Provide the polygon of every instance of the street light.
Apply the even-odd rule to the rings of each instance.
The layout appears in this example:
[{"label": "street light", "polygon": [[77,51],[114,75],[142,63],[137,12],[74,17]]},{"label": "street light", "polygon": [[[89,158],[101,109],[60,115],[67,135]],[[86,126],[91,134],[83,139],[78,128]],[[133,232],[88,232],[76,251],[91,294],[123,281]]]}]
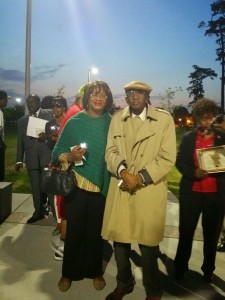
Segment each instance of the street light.
[{"label": "street light", "polygon": [[29,113],[26,105],[26,100],[28,96],[30,93],[30,73],[31,55],[31,28],[32,10],[32,0],[27,0],[27,7],[26,26],[26,52],[25,59],[26,63],[25,70],[25,114]]},{"label": "street light", "polygon": [[94,67],[92,67],[92,68],[88,70],[88,84],[90,81],[90,74],[92,73],[93,74],[97,74],[98,73],[98,69]]}]

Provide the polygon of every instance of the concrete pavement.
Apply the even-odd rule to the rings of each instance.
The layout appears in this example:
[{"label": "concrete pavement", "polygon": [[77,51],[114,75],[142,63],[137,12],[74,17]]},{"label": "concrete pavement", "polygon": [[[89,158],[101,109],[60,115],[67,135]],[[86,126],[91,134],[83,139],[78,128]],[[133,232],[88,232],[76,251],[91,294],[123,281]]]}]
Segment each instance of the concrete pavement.
[{"label": "concrete pavement", "polygon": [[[54,252],[51,247],[52,244],[58,244],[60,238],[56,237],[53,238],[51,234],[55,226],[55,221],[51,216],[47,219],[39,221],[32,225],[27,225],[26,221],[33,213],[32,196],[28,194],[13,194],[12,209],[12,214],[0,226],[0,300],[7,300],[102,300],[116,287],[116,266],[113,254],[112,245],[110,242],[105,244],[105,277],[107,285],[102,291],[96,291],[92,285],[92,281],[87,279],[79,282],[73,282],[71,288],[65,293],[61,293],[58,289],[57,284],[61,274],[61,261],[55,261],[53,257]],[[176,282],[173,278],[173,262],[178,240],[178,206],[177,199],[168,191],[168,199],[167,214],[165,230],[165,237],[163,241],[160,245],[161,254],[159,262],[163,286],[165,291],[162,299],[180,300],[185,299],[197,300],[198,299],[225,299],[225,253],[218,253],[216,263],[216,267],[215,276],[212,284],[207,284],[203,283],[202,278],[201,266],[202,260],[202,236],[200,222],[197,229],[193,246],[192,256],[189,264],[190,270],[182,281]],[[133,293],[124,297],[127,300],[145,300],[145,293],[142,284],[141,278],[140,257],[137,245],[133,245],[132,258],[132,266],[136,281],[136,285]]]}]

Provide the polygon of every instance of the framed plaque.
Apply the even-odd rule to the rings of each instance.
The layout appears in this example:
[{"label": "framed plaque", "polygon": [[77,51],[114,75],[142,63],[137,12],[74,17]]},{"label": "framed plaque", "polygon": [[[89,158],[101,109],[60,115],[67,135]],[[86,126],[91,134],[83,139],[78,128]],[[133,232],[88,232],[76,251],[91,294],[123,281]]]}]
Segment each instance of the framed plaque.
[{"label": "framed plaque", "polygon": [[210,173],[225,172],[225,145],[223,146],[211,147],[209,148],[197,149],[197,155],[199,166],[202,169]]}]

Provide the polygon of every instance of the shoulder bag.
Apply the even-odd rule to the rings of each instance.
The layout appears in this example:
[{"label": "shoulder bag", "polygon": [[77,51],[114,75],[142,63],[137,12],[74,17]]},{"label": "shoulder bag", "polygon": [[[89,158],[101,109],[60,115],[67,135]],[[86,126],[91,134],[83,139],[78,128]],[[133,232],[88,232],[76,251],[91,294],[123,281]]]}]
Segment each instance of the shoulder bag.
[{"label": "shoulder bag", "polygon": [[67,170],[61,170],[60,164],[61,163],[57,162],[52,163],[49,167],[43,168],[41,176],[41,188],[40,186],[41,191],[47,194],[49,194],[65,196],[69,195],[75,187],[76,185],[76,181],[74,172],[72,170],[73,163],[70,164]]}]

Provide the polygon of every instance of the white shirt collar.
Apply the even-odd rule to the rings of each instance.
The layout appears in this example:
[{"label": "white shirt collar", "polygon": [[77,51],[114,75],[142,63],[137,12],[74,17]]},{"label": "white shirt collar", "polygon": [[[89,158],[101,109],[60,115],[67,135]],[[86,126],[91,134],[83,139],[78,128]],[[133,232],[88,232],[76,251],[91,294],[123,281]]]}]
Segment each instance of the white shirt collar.
[{"label": "white shirt collar", "polygon": [[138,116],[141,120],[145,121],[146,119],[146,106],[140,115],[135,115],[133,112],[131,115],[132,118],[134,118]]}]

